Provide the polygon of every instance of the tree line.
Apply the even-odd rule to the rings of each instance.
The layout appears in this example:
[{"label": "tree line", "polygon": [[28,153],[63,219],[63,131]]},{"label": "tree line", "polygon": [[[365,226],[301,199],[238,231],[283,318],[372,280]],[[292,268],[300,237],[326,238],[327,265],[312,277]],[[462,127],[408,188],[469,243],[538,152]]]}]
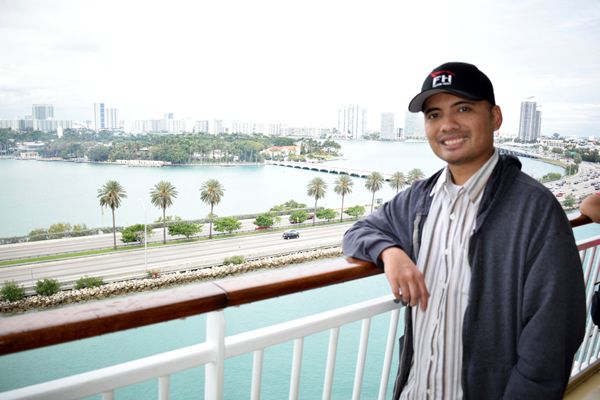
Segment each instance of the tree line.
[{"label": "tree line", "polygon": [[[208,215],[209,227],[209,240],[213,235],[213,222],[218,225],[216,230],[232,232],[241,228],[241,222],[232,217],[225,217],[215,220],[214,207],[220,203],[224,195],[225,189],[217,179],[209,179],[200,186],[200,200],[211,208]],[[118,181],[109,179],[98,191],[97,196],[100,206],[111,209],[112,219],[113,247],[117,249],[115,212],[120,206],[123,199],[127,197],[126,191]],[[176,189],[170,182],[160,180],[150,191],[150,198],[152,204],[162,210],[163,243],[166,243],[167,218],[166,209],[171,206],[178,193]],[[318,210],[318,201],[325,197],[328,185],[321,177],[315,177],[308,182],[307,189],[307,195],[315,199],[313,209],[312,222],[314,226],[317,217],[329,220],[335,218],[335,212],[331,210]],[[416,167],[405,176],[402,172],[396,172],[390,177],[389,185],[397,191],[415,181],[424,177],[423,172]],[[340,223],[343,217],[345,196],[353,192],[354,180],[349,175],[340,175],[334,182],[334,192],[341,196]],[[385,179],[381,173],[373,172],[366,177],[365,188],[372,193],[371,212],[373,211],[375,199],[375,193],[382,189]],[[181,234],[189,238],[200,231],[201,226],[187,224],[177,221],[168,227],[171,235]],[[147,235],[147,229],[139,223],[125,229],[122,234],[125,241],[131,241],[140,240],[140,231]],[[276,222],[272,213],[265,213],[257,217],[253,223],[259,227],[270,227]],[[308,218],[308,214],[296,214],[290,217],[290,222],[302,222]],[[354,208],[351,213],[356,216],[360,209]]]},{"label": "tree line", "polygon": [[60,139],[56,134],[37,131],[29,132],[20,132],[7,129],[0,129],[0,148],[6,154],[16,150],[16,142],[43,142],[44,146],[37,151],[43,157],[58,157],[66,160],[87,158],[91,162],[101,162],[121,160],[152,160],[169,162],[173,164],[243,162],[263,162],[262,151],[273,146],[293,146],[298,140],[302,141],[301,150],[301,157],[327,158],[325,156],[336,155],[341,146],[333,140],[320,141],[311,139],[268,136],[261,134],[222,134],[214,135],[202,133],[187,133],[174,135],[164,134],[125,135],[104,131],[98,132],[66,129]]}]

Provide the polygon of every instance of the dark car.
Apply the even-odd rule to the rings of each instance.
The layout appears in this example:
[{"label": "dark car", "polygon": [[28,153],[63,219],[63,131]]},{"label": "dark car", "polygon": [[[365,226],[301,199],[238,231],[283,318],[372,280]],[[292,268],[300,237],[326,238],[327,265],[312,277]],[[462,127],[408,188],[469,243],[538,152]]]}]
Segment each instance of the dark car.
[{"label": "dark car", "polygon": [[284,231],[282,236],[284,239],[288,239],[299,238],[300,234],[299,235],[299,231],[295,230],[288,230]]}]

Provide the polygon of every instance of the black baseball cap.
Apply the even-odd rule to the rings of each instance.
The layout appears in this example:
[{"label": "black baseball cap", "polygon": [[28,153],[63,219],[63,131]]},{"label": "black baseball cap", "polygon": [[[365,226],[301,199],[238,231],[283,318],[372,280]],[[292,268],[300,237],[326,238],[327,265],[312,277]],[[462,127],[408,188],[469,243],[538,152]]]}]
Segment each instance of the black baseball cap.
[{"label": "black baseball cap", "polygon": [[421,92],[413,98],[408,107],[409,111],[414,113],[422,111],[424,103],[429,97],[439,93],[445,92],[454,94],[460,97],[472,100],[487,100],[491,105],[495,105],[495,98],[492,84],[488,77],[474,65],[460,62],[448,62],[434,69],[426,78],[422,86]]}]

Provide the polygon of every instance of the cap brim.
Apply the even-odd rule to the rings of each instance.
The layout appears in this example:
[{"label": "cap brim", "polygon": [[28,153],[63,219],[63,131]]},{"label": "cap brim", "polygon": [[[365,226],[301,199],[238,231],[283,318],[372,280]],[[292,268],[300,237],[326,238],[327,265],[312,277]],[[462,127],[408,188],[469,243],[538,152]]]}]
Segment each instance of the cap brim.
[{"label": "cap brim", "polygon": [[432,89],[422,92],[413,98],[409,104],[408,109],[410,112],[417,113],[423,111],[423,106],[427,99],[432,96],[439,93],[450,93],[458,96],[464,98],[471,100],[483,100],[472,95],[459,90],[448,88],[435,88],[437,89]]}]

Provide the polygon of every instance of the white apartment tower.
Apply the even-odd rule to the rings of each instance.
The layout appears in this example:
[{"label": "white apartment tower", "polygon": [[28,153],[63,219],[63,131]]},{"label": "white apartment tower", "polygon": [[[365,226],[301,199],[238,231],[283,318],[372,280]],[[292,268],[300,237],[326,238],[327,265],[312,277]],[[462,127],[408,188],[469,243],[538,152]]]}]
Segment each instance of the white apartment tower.
[{"label": "white apartment tower", "polygon": [[119,124],[118,115],[118,110],[115,108],[109,108],[105,106],[105,103],[94,103],[94,110],[93,129],[97,131],[109,129],[116,129],[120,128]]},{"label": "white apartment tower", "polygon": [[45,120],[54,119],[54,114],[53,105],[49,104],[32,104],[32,118],[38,120]]},{"label": "white apartment tower", "polygon": [[523,142],[534,142],[538,140],[540,136],[541,122],[541,111],[537,109],[537,103],[532,101],[523,101],[521,104],[519,128],[518,139]]},{"label": "white apartment tower", "polygon": [[406,112],[405,117],[404,136],[407,138],[423,138],[425,137],[423,117],[421,113],[416,113]]},{"label": "white apartment tower", "polygon": [[338,130],[342,137],[350,139],[360,139],[366,131],[366,117],[367,119],[366,109],[362,109],[359,105],[346,105],[338,110]]},{"label": "white apartment tower", "polygon": [[395,118],[394,113],[385,112],[381,114],[381,122],[380,139],[385,140],[396,140],[395,124],[394,120]]}]

